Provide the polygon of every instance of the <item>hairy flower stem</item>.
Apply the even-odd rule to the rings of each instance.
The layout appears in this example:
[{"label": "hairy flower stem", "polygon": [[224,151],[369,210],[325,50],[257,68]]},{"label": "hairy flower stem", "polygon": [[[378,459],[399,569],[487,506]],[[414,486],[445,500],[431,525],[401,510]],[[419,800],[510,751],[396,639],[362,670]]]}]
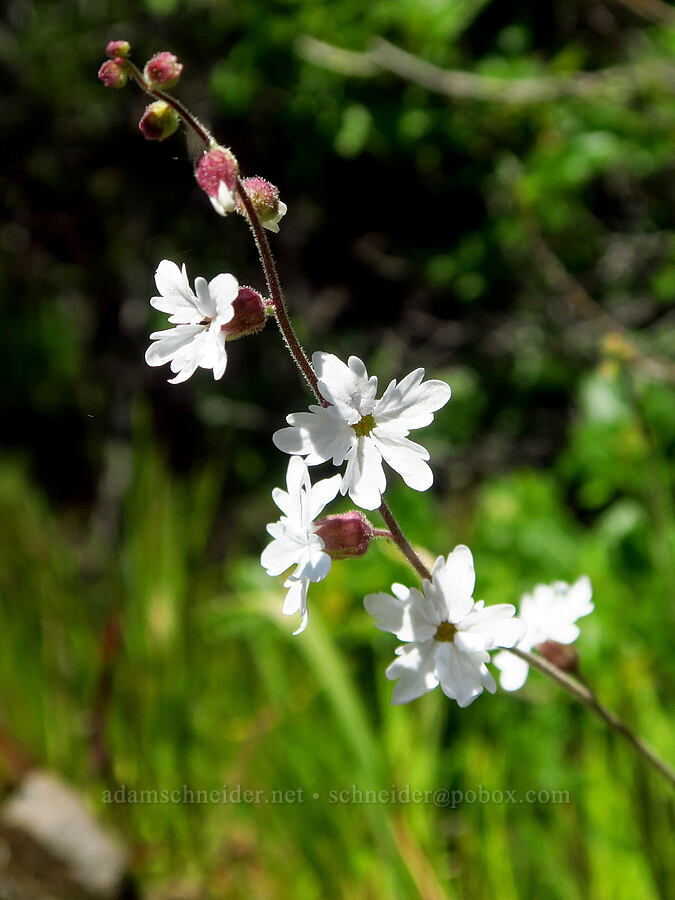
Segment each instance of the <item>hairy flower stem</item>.
[{"label": "hairy flower stem", "polygon": [[316,375],[305,353],[296,336],[288,315],[283,298],[279,277],[266,234],[254,206],[244,188],[240,179],[237,179],[236,188],[247,215],[262,265],[280,331],[291,356],[303,375],[320,404],[327,405],[319,393]]},{"label": "hairy flower stem", "polygon": [[656,769],[675,788],[675,771],[664,761],[638,736],[613,713],[602,705],[590,689],[576,680],[541,656],[515,647],[508,650],[523,660],[553,681],[572,696],[591,710],[613,730],[619,734],[632,745],[634,749]]},{"label": "hairy flower stem", "polygon": [[431,574],[414,550],[402,531],[388,505],[383,501],[379,509],[380,514],[387,525],[391,534],[391,538],[397,545],[403,554],[422,579],[431,579]]}]

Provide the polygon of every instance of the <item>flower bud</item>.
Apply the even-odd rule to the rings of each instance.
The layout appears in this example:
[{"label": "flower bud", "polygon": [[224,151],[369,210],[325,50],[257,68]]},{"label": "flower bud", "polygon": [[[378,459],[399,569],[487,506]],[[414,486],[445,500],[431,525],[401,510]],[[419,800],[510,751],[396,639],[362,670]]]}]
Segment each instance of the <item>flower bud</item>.
[{"label": "flower bud", "polygon": [[245,286],[240,288],[238,295],[233,304],[235,313],[233,318],[226,324],[222,326],[222,330],[226,335],[226,340],[233,340],[241,337],[259,332],[264,327],[267,317],[265,304],[259,293],[253,289]]},{"label": "flower bud", "polygon": [[114,88],[123,88],[127,81],[127,74],[121,63],[121,58],[111,60],[107,60],[101,66],[98,72],[98,77],[103,83],[105,87]]},{"label": "flower bud", "polygon": [[547,660],[561,670],[568,672],[576,672],[579,659],[576,649],[571,645],[565,645],[552,640],[548,640],[536,646],[536,650]]},{"label": "flower bud", "polygon": [[177,82],[183,69],[183,64],[179,62],[176,56],[167,51],[163,51],[155,54],[146,63],[144,69],[144,76],[150,88],[161,88],[167,90],[173,87]]},{"label": "flower bud", "polygon": [[374,535],[372,526],[365,516],[357,510],[352,510],[346,513],[324,517],[316,522],[316,532],[324,541],[324,550],[332,559],[336,560],[359,557],[365,554]]},{"label": "flower bud", "polygon": [[106,47],[106,54],[109,58],[114,59],[117,57],[123,58],[129,55],[132,46],[126,41],[117,41],[110,41]]},{"label": "flower bud", "polygon": [[236,158],[229,149],[218,146],[203,154],[196,168],[195,175],[199,185],[209,197],[214,208],[218,214],[224,216],[235,209],[235,187],[239,171],[239,167]]},{"label": "flower bud", "polygon": [[139,128],[147,140],[155,140],[162,141],[174,133],[179,125],[179,117],[175,110],[165,101],[155,101],[147,107],[139,123]]},{"label": "flower bud", "polygon": [[[277,234],[279,230],[278,223],[288,210],[286,204],[280,201],[278,188],[260,176],[255,176],[244,179],[243,185],[263,226]],[[247,215],[243,204],[238,200],[238,211],[244,215]]]}]

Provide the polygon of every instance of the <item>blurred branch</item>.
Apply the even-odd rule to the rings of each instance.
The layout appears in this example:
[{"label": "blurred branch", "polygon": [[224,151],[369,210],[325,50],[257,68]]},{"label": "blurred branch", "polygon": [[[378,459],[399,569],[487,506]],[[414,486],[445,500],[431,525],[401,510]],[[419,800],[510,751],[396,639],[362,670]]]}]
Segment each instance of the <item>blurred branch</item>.
[{"label": "blurred branch", "polygon": [[650,748],[643,740],[632,732],[618,717],[599,702],[593,691],[551,663],[541,655],[521,650],[516,647],[508,651],[520,658],[549,678],[591,710],[613,730],[627,740],[639,754],[651,764],[671,785],[675,787],[675,771]]},{"label": "blurred branch", "polygon": [[673,24],[675,21],[675,9],[663,0],[614,0],[614,2],[628,9],[645,20],[658,24]]},{"label": "blurred branch", "polygon": [[296,50],[301,57],[316,65],[347,76],[372,77],[381,72],[389,72],[403,79],[454,99],[468,99],[489,102],[517,104],[539,103],[566,96],[603,96],[611,92],[632,95],[646,83],[675,82],[675,68],[660,61],[613,67],[595,72],[584,72],[567,75],[546,75],[516,79],[495,77],[459,70],[444,69],[411,54],[381,38],[374,38],[367,52],[355,52],[327,44],[305,34],[296,41]]},{"label": "blurred branch", "polygon": [[548,244],[535,222],[528,220],[527,224],[534,260],[550,287],[560,292],[574,313],[585,319],[595,322],[604,334],[606,351],[619,355],[626,363],[631,363],[651,377],[668,382],[675,383],[675,365],[669,361],[644,354],[637,346],[624,326],[603,309],[600,305],[568,271]]}]

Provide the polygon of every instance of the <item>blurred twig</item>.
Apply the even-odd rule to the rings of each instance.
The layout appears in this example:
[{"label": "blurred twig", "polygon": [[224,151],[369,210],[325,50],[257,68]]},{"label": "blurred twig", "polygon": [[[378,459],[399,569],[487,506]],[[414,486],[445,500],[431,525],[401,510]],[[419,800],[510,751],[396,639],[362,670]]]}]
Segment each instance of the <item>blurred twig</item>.
[{"label": "blurred twig", "polygon": [[675,22],[675,9],[663,0],[614,0],[614,2],[628,9],[645,20],[658,24],[671,24]]},{"label": "blurred twig", "polygon": [[440,94],[456,99],[467,99],[488,102],[516,104],[539,103],[566,96],[604,96],[610,92],[631,96],[645,84],[675,82],[675,67],[657,60],[608,68],[595,72],[583,72],[567,75],[545,75],[515,79],[490,76],[459,70],[444,69],[417,57],[381,38],[374,38],[366,52],[355,52],[324,43],[310,36],[302,35],[296,42],[297,53],[311,63],[347,76],[372,77],[381,72],[388,72]]},{"label": "blurred twig", "polygon": [[527,225],[534,260],[550,287],[560,292],[574,313],[585,319],[597,324],[606,337],[605,348],[621,355],[625,362],[631,363],[651,377],[668,382],[675,383],[675,365],[669,361],[644,354],[637,346],[624,326],[600,306],[579,282],[568,271],[550,247],[535,222],[529,219]]},{"label": "blurred twig", "polygon": [[613,730],[627,740],[639,754],[651,764],[671,785],[675,787],[675,771],[650,748],[640,737],[636,735],[618,717],[599,702],[593,691],[555,666],[542,656],[515,648],[509,651],[523,660],[549,678],[590,709]]}]

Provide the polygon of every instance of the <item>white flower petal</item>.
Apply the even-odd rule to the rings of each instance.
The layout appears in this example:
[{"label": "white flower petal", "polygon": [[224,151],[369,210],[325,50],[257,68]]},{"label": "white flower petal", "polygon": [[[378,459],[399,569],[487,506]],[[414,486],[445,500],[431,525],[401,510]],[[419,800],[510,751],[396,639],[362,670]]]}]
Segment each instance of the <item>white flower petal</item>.
[{"label": "white flower petal", "polygon": [[146,363],[151,366],[159,366],[168,363],[180,349],[191,343],[194,337],[204,329],[197,325],[180,325],[173,328],[151,333],[150,337],[155,343],[151,344],[146,351],[145,358]]},{"label": "white flower petal", "polygon": [[386,677],[391,680],[399,679],[394,691],[392,702],[397,705],[406,703],[428,692],[438,685],[438,680],[434,672],[434,664],[435,642],[429,641],[422,644],[412,644],[400,647],[396,651],[397,657],[386,670]]},{"label": "white flower petal", "polygon": [[393,633],[401,640],[412,640],[408,635],[409,629],[409,622],[406,604],[400,600],[384,592],[369,594],[364,599],[364,605],[367,612],[376,620],[375,624],[378,629]]},{"label": "white flower petal", "polygon": [[368,436],[357,438],[356,445],[351,448],[348,454],[346,471],[343,477],[341,491],[343,495],[347,493],[355,504],[364,509],[370,510],[377,509],[381,504],[381,495],[386,487],[386,479],[382,465],[382,458],[376,445]]},{"label": "white flower petal", "polygon": [[282,614],[289,615],[301,612],[301,623],[297,630],[293,632],[294,636],[299,634],[306,629],[308,621],[307,595],[309,583],[306,579],[296,580],[290,578],[284,583],[284,587],[288,589],[282,610]]},{"label": "white flower petal", "polygon": [[273,443],[284,453],[305,455],[307,465],[316,465],[326,461],[332,457],[335,465],[341,465],[349,449],[356,441],[356,436],[352,428],[345,425],[335,407],[323,408],[312,404],[309,411],[288,415],[287,421],[291,427],[278,430],[273,434]]},{"label": "white flower petal", "polygon": [[323,397],[337,408],[345,423],[351,425],[358,423],[362,416],[372,413],[374,405],[378,381],[376,376],[368,377],[365,365],[358,357],[350,356],[346,366],[336,355],[316,351],[311,358],[317,375],[320,393]]},{"label": "white flower petal", "polygon": [[515,607],[510,604],[496,604],[479,609],[475,609],[460,621],[461,636],[465,640],[467,648],[488,650],[498,647],[514,647],[523,636],[525,629],[521,621],[514,617]]},{"label": "white flower petal", "polygon": [[330,503],[337,495],[340,489],[342,479],[339,474],[329,478],[318,481],[311,489],[309,496],[309,504],[306,515],[308,520],[312,521],[318,517],[328,503]]},{"label": "white flower petal", "polygon": [[455,699],[460,707],[466,707],[481,694],[486,686],[484,668],[484,664],[489,657],[487,653],[475,652],[463,652],[452,643],[443,642],[438,644],[435,657],[435,673],[440,683],[443,693],[451,699]]},{"label": "white flower petal", "polygon": [[233,275],[229,274],[219,274],[209,282],[208,287],[209,292],[214,304],[215,312],[219,320],[220,325],[224,325],[231,321],[234,315],[234,302],[237,298],[239,290],[239,285],[237,280]]},{"label": "white flower petal", "polygon": [[429,592],[442,615],[442,619],[456,624],[473,609],[473,601],[472,596],[475,585],[475,573],[471,551],[465,545],[459,545],[448,556],[446,562],[442,556],[438,558],[434,566]]},{"label": "white flower petal", "polygon": [[379,428],[375,428],[371,435],[385,461],[402,476],[406,484],[413,489],[420,491],[424,491],[430,488],[433,483],[433,474],[431,469],[424,460],[429,459],[427,450],[404,436],[386,432]]},{"label": "white flower petal", "polygon": [[494,663],[500,671],[500,684],[502,688],[507,691],[514,691],[520,689],[526,682],[529,672],[529,667],[528,663],[511,653],[505,651],[501,651],[492,658]]},{"label": "white flower petal", "polygon": [[278,576],[292,566],[296,565],[304,548],[282,534],[266,546],[261,555],[261,565],[267,570],[267,574],[271,576]]},{"label": "white flower petal", "polygon": [[374,416],[378,425],[394,421],[402,433],[428,425],[433,421],[434,413],[449,401],[452,389],[445,382],[438,380],[422,381],[425,373],[424,368],[418,368],[409,374],[399,384],[394,380],[389,384],[382,397],[377,402],[374,409]]},{"label": "white flower petal", "polygon": [[[185,265],[181,270],[176,264],[169,260],[162,260],[158,265],[155,275],[155,283],[161,296],[151,298],[151,305],[160,311],[171,314],[171,319],[183,324],[197,324],[203,318],[198,299],[189,285]],[[191,321],[197,316],[201,317],[195,321]]]}]

